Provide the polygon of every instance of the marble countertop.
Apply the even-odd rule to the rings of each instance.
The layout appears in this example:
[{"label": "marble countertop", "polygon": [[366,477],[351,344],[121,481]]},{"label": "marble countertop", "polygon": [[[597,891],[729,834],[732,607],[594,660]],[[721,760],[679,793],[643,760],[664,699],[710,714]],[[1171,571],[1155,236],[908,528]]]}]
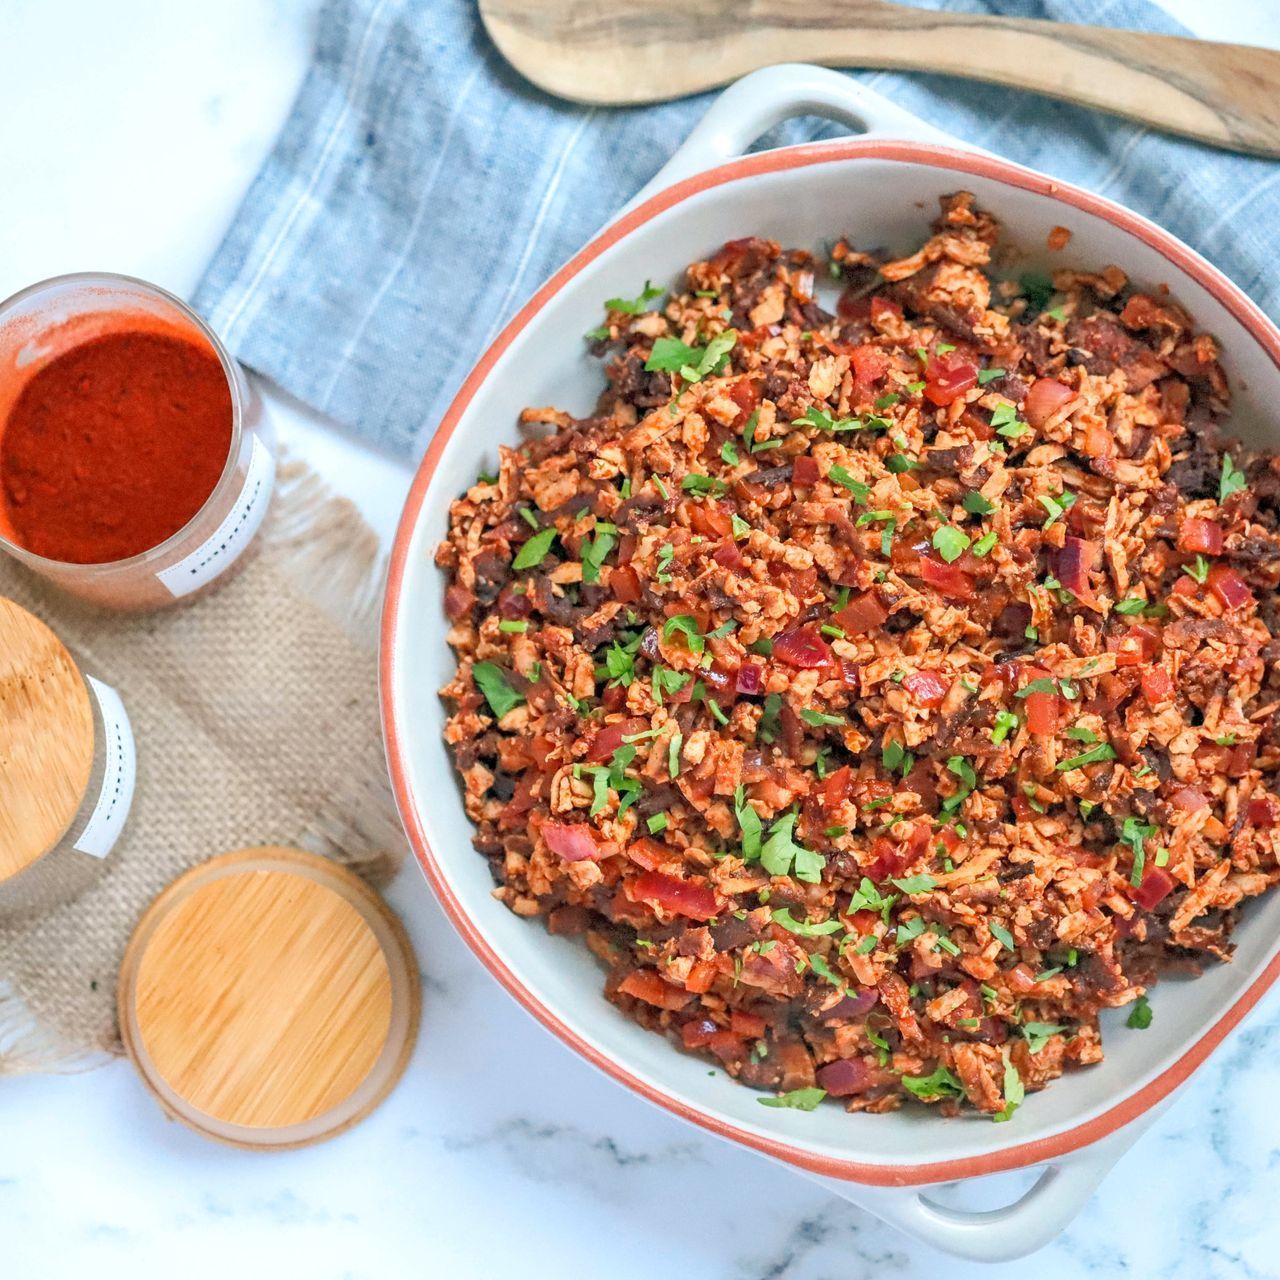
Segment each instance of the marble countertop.
[{"label": "marble countertop", "polygon": [[[682,1275],[704,1280],[859,1280],[868,1277],[1030,1275],[1049,1280],[1085,1275],[1209,1280],[1280,1276],[1280,1219],[1272,1216],[1280,1153],[1274,1096],[1280,1080],[1280,990],[1270,994],[1119,1164],[1067,1234],[1030,1260],[989,1268],[947,1260],[779,1165],[701,1133],[624,1091],[566,1050],[504,995],[455,934],[412,865],[389,893],[411,931],[426,977],[423,1033],[405,1078],[389,1101],[355,1131],[315,1149],[267,1157],[218,1148],[165,1119],[123,1062],[79,1077],[24,1077],[0,1082],[0,1275],[42,1280],[90,1274],[98,1278],[306,1275],[317,1280],[503,1276],[534,1280],[603,1273],[616,1280]],[[161,0],[5,0],[0,9],[0,150],[6,181],[0,220],[0,296],[42,276],[94,267],[137,274],[189,292],[283,119],[306,65],[315,0],[224,0],[204,6]],[[408,472],[289,405],[277,403],[286,439],[359,504],[382,535],[391,532],[408,482]],[[1204,35],[1280,46],[1280,14],[1272,0],[1169,0],[1167,7]],[[995,1205],[1017,1193],[1027,1175],[1005,1175],[967,1193]]]}]

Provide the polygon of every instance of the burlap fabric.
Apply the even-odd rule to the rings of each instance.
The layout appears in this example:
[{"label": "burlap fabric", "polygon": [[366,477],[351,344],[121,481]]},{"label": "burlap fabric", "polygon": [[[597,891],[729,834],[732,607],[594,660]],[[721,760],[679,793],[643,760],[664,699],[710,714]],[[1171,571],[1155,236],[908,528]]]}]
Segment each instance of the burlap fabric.
[{"label": "burlap fabric", "polygon": [[9,596],[45,619],[91,670],[119,690],[130,715],[138,745],[138,781],[130,819],[100,878],[74,900],[30,921],[0,927],[0,1074],[82,1068],[120,1051],[114,1011],[116,974],[122,953],[137,918],[158,892],[184,870],[221,851],[254,844],[298,845],[335,858],[376,880],[389,876],[403,853],[403,839],[386,783],[376,697],[375,625],[382,575],[376,538],[351,505],[328,496],[314,477],[294,464],[282,467],[276,500],[260,540],[240,571],[210,595],[188,606],[145,615],[110,614],[78,606],[0,556],[0,595]]}]

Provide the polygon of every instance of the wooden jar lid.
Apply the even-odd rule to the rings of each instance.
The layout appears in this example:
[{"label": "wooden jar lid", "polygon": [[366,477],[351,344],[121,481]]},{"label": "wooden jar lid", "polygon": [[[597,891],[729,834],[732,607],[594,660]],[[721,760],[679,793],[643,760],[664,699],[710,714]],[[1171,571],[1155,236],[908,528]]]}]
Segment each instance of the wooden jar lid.
[{"label": "wooden jar lid", "polygon": [[44,623],[8,599],[0,598],[0,883],[11,879],[55,847],[79,811],[91,776],[94,744],[93,714],[85,681],[63,644]]},{"label": "wooden jar lid", "polygon": [[189,871],[167,888],[144,914],[126,950],[118,987],[119,1018],[126,1051],[165,1110],[207,1136],[250,1149],[281,1149],[319,1142],[348,1128],[380,1103],[401,1076],[416,1038],[421,1007],[417,966],[403,927],[378,895],[355,875],[326,859],[297,850],[264,846],[225,854]]}]

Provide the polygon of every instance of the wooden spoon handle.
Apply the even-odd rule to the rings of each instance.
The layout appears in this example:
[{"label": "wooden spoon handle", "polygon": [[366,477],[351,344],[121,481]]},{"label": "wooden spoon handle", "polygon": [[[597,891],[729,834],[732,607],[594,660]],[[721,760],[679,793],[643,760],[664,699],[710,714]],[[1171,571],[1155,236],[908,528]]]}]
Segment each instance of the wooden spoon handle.
[{"label": "wooden spoon handle", "polygon": [[867,0],[744,0],[702,8],[685,0],[653,0],[625,5],[577,0],[481,0],[481,13],[492,37],[517,70],[551,93],[583,102],[618,105],[666,100],[716,87],[757,68],[789,60],[832,66],[913,70],[956,75],[1044,93],[1221,146],[1280,157],[1280,52],[1169,36],[999,16],[927,11]]}]

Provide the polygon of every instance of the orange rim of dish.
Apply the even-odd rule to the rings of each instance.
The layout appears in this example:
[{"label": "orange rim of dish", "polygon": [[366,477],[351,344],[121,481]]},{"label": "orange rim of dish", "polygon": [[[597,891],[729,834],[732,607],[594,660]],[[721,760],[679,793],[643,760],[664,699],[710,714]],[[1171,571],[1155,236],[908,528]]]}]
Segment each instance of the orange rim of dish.
[{"label": "orange rim of dish", "polygon": [[381,630],[380,692],[386,749],[396,801],[414,853],[450,919],[477,956],[516,1000],[554,1034],[601,1070],[650,1101],[700,1127],[816,1174],[877,1186],[914,1186],[970,1178],[1052,1161],[1096,1143],[1152,1108],[1185,1081],[1208,1057],[1280,975],[1280,948],[1253,982],[1185,1052],[1145,1086],[1089,1120],[1055,1134],[981,1155],[910,1165],[865,1162],[824,1155],[740,1127],[672,1095],[585,1040],[530,991],[490,944],[453,891],[426,838],[408,778],[403,743],[392,693],[399,611],[410,543],[441,456],[476,393],[515,338],[536,319],[542,308],[590,263],[643,224],[694,195],[739,179],[842,160],[869,159],[922,164],[945,171],[979,176],[1044,196],[1113,224],[1143,242],[1207,290],[1247,330],[1280,370],[1280,331],[1233,282],[1171,234],[1111,201],[999,158],[929,144],[852,138],[783,148],[740,158],[673,184],[609,226],[544,283],[500,333],[467,377],[445,414],[410,487],[391,554]]}]

